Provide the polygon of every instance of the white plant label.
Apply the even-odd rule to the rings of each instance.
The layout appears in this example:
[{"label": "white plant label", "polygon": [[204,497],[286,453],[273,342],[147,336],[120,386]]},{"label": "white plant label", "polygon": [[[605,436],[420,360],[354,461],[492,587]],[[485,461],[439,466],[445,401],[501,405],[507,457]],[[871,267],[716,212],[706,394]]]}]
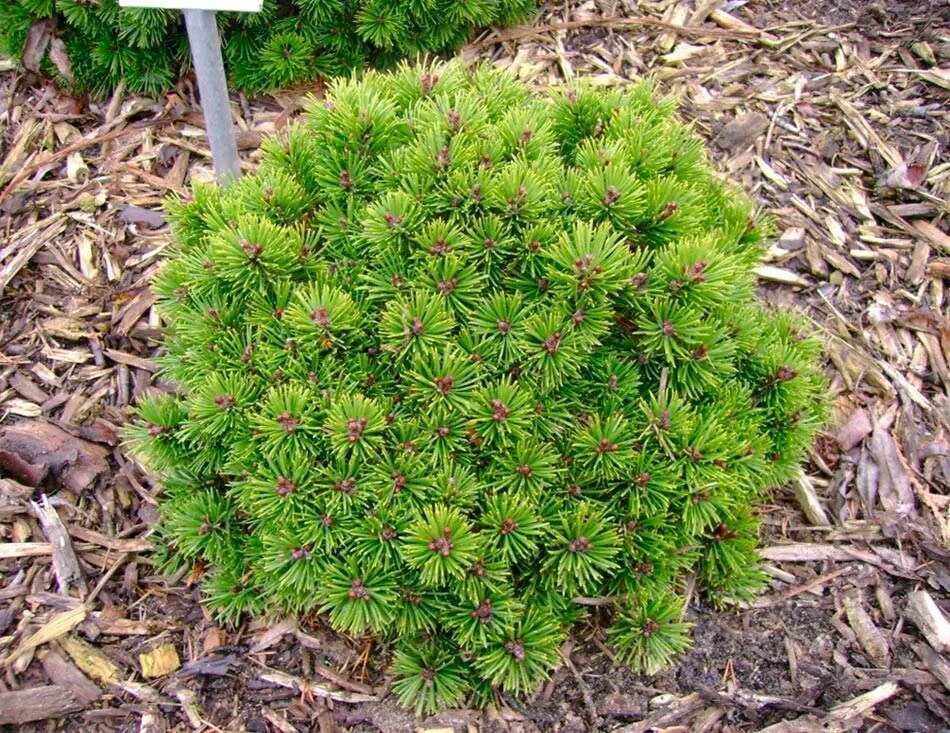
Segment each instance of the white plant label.
[{"label": "white plant label", "polygon": [[219,12],[227,11],[238,12],[260,12],[262,5],[262,0],[119,0],[120,7],[160,8],[171,9],[195,9]]}]

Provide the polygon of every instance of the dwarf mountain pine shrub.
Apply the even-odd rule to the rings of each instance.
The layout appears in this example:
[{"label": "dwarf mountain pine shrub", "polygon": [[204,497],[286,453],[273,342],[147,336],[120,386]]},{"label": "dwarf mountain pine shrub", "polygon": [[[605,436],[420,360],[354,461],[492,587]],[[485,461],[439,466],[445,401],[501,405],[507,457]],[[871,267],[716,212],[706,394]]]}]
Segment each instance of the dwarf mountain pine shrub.
[{"label": "dwarf mountain pine shrub", "polygon": [[[369,65],[386,66],[401,58],[453,51],[466,42],[474,29],[494,25],[505,26],[528,20],[537,8],[537,0],[264,0],[261,13],[218,13],[225,63],[232,86],[245,91],[267,90],[317,78],[330,77]],[[134,93],[155,94],[169,88],[181,73],[191,65],[182,15],[178,10],[146,8],[120,8],[117,0],[0,0],[0,54],[21,57],[31,28],[39,22],[50,21],[55,35],[61,39],[73,78],[65,81],[83,91],[108,95],[121,80]],[[57,66],[47,57],[42,68],[57,76]]]},{"label": "dwarf mountain pine shrub", "polygon": [[451,64],[335,82],[324,101],[314,101],[305,124],[266,142],[260,172],[225,189],[199,186],[191,199],[171,204],[176,246],[154,284],[168,328],[163,368],[182,393],[144,399],[130,440],[164,483],[163,532],[180,561],[201,567],[207,604],[224,621],[273,609],[323,612],[341,633],[373,633],[395,642],[395,691],[419,712],[491,697],[493,688],[525,696],[550,674],[568,628],[583,619],[592,597],[614,601],[608,639],[621,659],[651,674],[688,645],[682,591],[691,573],[712,600],[746,598],[758,585],[755,508],[765,489],[792,476],[824,412],[818,348],[797,319],[755,303],[753,275],[765,229],[746,198],[714,178],[699,142],[646,82],[617,92],[583,88],[542,97],[495,70]]}]

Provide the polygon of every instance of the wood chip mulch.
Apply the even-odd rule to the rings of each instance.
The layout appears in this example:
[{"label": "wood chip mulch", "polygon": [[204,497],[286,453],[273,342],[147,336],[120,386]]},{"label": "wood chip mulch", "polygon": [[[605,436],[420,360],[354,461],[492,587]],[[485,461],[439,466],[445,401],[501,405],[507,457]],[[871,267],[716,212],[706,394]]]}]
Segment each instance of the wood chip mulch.
[{"label": "wood chip mulch", "polygon": [[[389,698],[372,640],[334,636],[318,619],[255,621],[236,629],[218,628],[201,607],[193,576],[165,577],[158,571],[150,537],[159,489],[121,451],[119,431],[138,395],[154,385],[160,325],[148,284],[168,239],[162,199],[212,175],[195,89],[187,81],[156,102],[118,92],[105,101],[78,100],[0,61],[0,724],[24,730],[246,731],[590,731],[941,731],[950,719],[950,328],[944,290],[950,275],[948,116],[950,92],[950,6],[945,1],[669,0],[654,2],[570,0],[552,6],[529,26],[482,34],[465,51],[466,57],[492,60],[540,88],[580,77],[607,86],[652,73],[663,91],[680,97],[683,114],[708,141],[716,165],[774,214],[778,235],[759,271],[763,300],[807,313],[827,342],[827,370],[836,402],[835,414],[796,484],[777,490],[764,510],[763,554],[773,585],[754,603],[717,612],[694,601],[695,648],[664,673],[646,679],[615,666],[597,628],[582,630],[562,651],[565,662],[537,695],[483,712],[447,711],[426,721],[415,720]],[[260,137],[283,128],[317,86],[250,100],[233,98],[244,169],[253,171]]]}]

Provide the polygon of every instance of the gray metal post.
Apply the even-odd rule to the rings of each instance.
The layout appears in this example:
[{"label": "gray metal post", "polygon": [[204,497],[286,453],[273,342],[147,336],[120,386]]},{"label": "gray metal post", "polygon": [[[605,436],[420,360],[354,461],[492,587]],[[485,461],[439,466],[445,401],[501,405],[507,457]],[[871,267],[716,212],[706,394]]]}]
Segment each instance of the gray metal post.
[{"label": "gray metal post", "polygon": [[230,110],[227,85],[222,60],[219,36],[213,11],[194,9],[183,9],[191,52],[198,82],[200,98],[207,134],[211,149],[216,177],[219,183],[226,183],[240,178],[240,167]]}]

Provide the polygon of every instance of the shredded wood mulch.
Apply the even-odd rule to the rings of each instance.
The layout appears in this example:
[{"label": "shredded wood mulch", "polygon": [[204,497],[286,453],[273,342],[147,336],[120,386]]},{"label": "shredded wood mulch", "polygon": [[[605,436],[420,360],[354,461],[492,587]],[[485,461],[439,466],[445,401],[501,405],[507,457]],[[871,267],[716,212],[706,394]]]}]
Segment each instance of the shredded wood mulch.
[{"label": "shredded wood mulch", "polygon": [[[237,629],[219,628],[207,617],[191,576],[165,578],[155,570],[150,538],[159,490],[121,450],[118,433],[137,397],[154,384],[160,325],[147,284],[168,241],[162,198],[212,174],[195,91],[187,82],[157,102],[117,93],[103,103],[75,99],[9,65],[0,76],[0,599],[0,724],[31,730],[409,731],[413,730],[510,731],[940,731],[950,719],[950,367],[950,329],[943,286],[950,276],[948,121],[950,86],[950,5],[941,0],[897,2],[795,0],[622,2],[618,0],[569,0],[546,11],[531,26],[486,33],[465,49],[466,56],[492,60],[539,87],[581,77],[610,86],[651,72],[709,143],[716,164],[776,216],[777,238],[759,272],[764,300],[808,313],[825,339],[836,412],[796,485],[778,489],[763,511],[765,558],[773,586],[754,603],[717,612],[693,600],[687,616],[696,623],[695,648],[667,672],[646,679],[615,665],[595,623],[562,648],[563,663],[550,682],[529,700],[506,699],[488,712],[450,711],[420,722],[393,703],[374,640],[335,636],[316,618],[249,622]],[[255,99],[235,98],[233,108],[245,170],[253,170],[260,136],[284,128],[316,87]]]}]

